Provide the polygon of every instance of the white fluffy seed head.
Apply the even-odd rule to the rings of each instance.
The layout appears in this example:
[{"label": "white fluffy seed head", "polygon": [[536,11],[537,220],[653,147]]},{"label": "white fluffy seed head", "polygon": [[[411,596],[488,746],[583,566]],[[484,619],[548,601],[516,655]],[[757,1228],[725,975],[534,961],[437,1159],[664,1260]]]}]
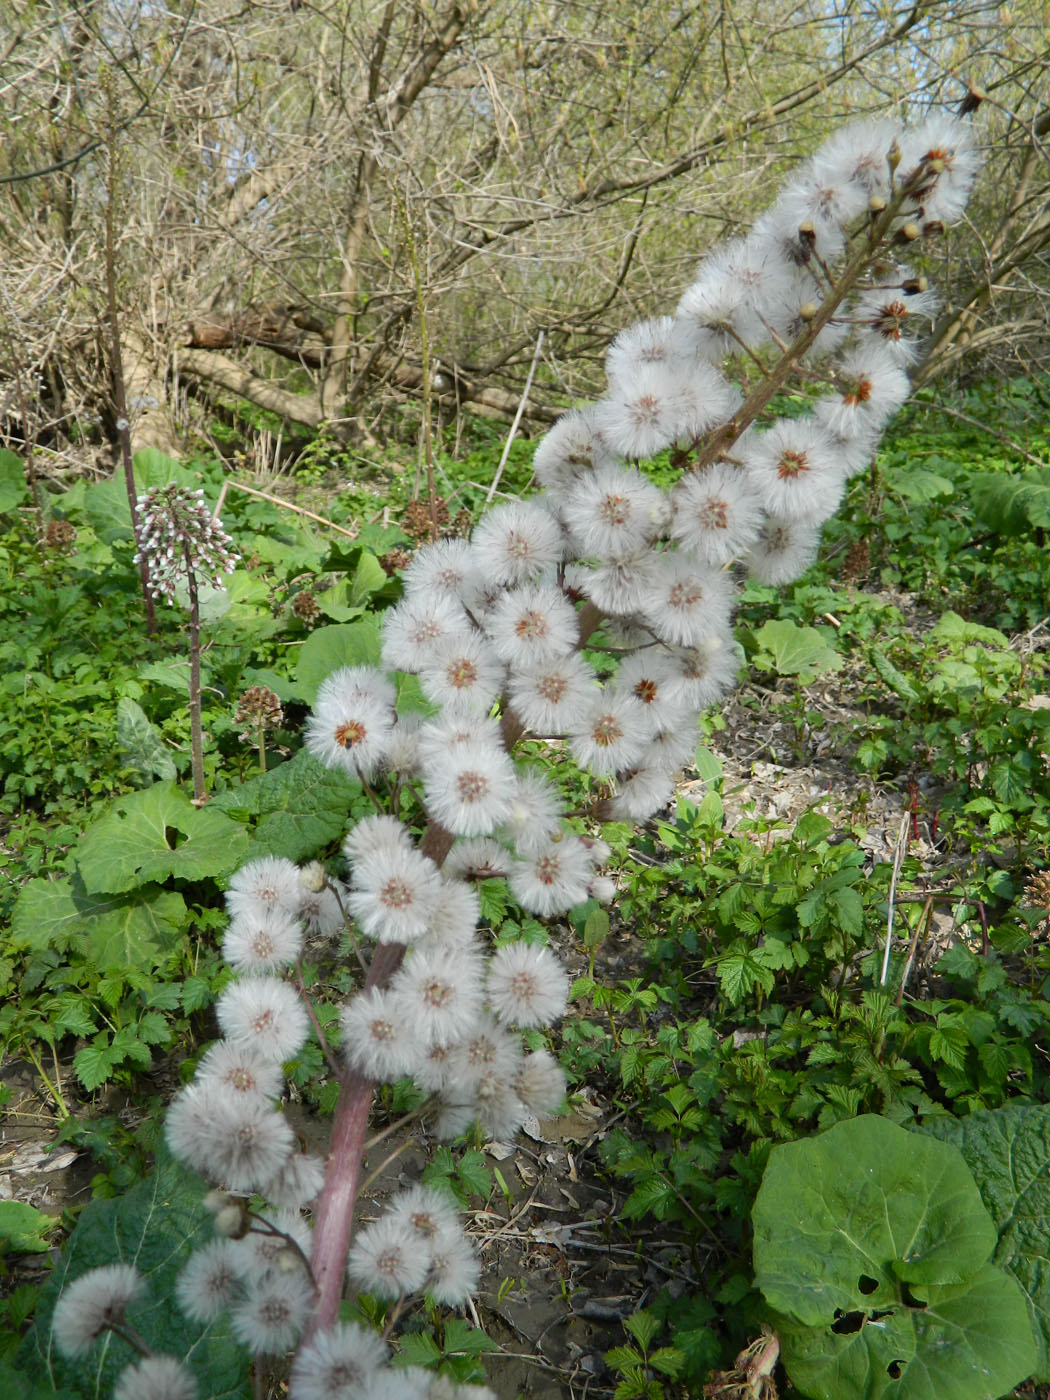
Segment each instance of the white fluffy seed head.
[{"label": "white fluffy seed head", "polygon": [[110,1324],[122,1321],[129,1305],[145,1292],[145,1280],[134,1266],[127,1264],[112,1264],[89,1270],[65,1286],[55,1306],[51,1324],[53,1341],[58,1350],[69,1359],[77,1359],[88,1354],[97,1339]]}]

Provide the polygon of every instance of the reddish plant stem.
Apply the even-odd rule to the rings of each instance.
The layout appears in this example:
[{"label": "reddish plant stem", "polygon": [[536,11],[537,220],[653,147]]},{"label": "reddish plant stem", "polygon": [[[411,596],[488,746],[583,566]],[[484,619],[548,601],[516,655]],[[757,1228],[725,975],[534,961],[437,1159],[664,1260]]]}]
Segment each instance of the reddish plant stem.
[{"label": "reddish plant stem", "polygon": [[[311,1265],[317,1288],[314,1311],[306,1333],[334,1325],[338,1317],[355,1207],[375,1083],[354,1070],[341,1075],[339,1099],[335,1110],[326,1179],[316,1210]],[[366,977],[365,990],[385,985],[401,965],[405,949],[399,944],[379,944]],[[456,837],[437,823],[429,823],[419,849],[441,867]],[[508,753],[526,731],[520,720],[508,707],[501,721],[504,741]],[[580,643],[581,647],[600,624],[602,613],[589,601],[580,611]]]},{"label": "reddish plant stem", "polygon": [[[342,1076],[334,1119],[325,1183],[316,1211],[311,1264],[318,1291],[308,1333],[333,1325],[338,1317],[362,1163],[375,1082],[352,1070]],[[378,945],[365,982],[365,990],[385,985],[398,969],[406,951],[401,944],[383,943]],[[431,822],[420,845],[423,852],[440,866],[456,838],[440,826]]]}]

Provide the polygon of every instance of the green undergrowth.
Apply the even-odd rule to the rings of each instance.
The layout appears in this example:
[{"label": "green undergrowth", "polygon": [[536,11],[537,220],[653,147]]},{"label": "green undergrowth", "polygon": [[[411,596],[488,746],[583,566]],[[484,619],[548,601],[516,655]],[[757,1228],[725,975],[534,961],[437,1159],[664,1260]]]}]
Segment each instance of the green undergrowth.
[{"label": "green undergrowth", "polygon": [[[851,770],[853,792],[898,790],[908,820],[898,869],[867,854],[863,798],[783,823],[750,812],[728,821],[719,714],[705,717],[695,764],[704,789],[640,831],[607,826],[621,891],[612,907],[582,906],[571,920],[579,968],[572,1010],[554,1041],[574,1088],[592,1084],[613,1106],[596,1167],[616,1190],[620,1217],[641,1251],[650,1229],[674,1232],[683,1287],[650,1294],[605,1362],[617,1400],[695,1395],[769,1322],[772,1303],[753,1255],[755,1200],[778,1150],[868,1119],[950,1140],[965,1157],[998,1230],[995,1267],[1043,1247],[1035,1231],[1007,1240],[1004,1190],[977,1171],[974,1142],[1045,1132],[1026,1115],[1049,1097],[1050,958],[1044,873],[1050,863],[1050,711],[1045,620],[1046,386],[1021,381],[961,397],[955,419],[922,398],[890,436],[875,471],[854,481],[815,568],[793,587],[745,589],[736,629],[747,680],[735,703],[777,723],[764,755],[784,767],[814,765],[828,748]],[[88,481],[46,494],[46,520],[35,518],[17,457],[0,455],[0,833],[5,857],[0,882],[0,1048],[34,1068],[59,1141],[91,1154],[98,1207],[151,1182],[162,1105],[215,1034],[210,1009],[227,976],[220,957],[223,888],[235,867],[263,853],[322,860],[336,873],[347,823],[370,808],[358,784],[322,769],[302,749],[302,728],[317,686],[330,669],[377,659],[379,618],[400,587],[380,560],[411,541],[401,524],[415,485],[415,452],[368,462],[319,438],[295,465],[300,501],[355,537],[228,486],[221,516],[242,557],[231,577],[205,597],[203,669],[207,806],[189,801],[190,740],[184,610],[162,608],[157,637],[147,638],[122,486]],[[12,1260],[43,1253],[73,1220],[16,1212],[0,1237],[0,1270],[13,1278],[0,1311],[0,1374],[31,1324],[38,1288],[15,1277]],[[449,515],[481,509],[503,448],[489,424],[442,444],[436,478]],[[402,1345],[411,1360],[480,1379],[485,1336],[457,1319],[409,1318]],[[467,1204],[494,1199],[501,1179],[476,1142],[438,1153],[429,1176]],[[337,1006],[350,986],[345,947],[312,948],[302,970],[322,1023],[337,1037]],[[226,478],[216,459],[178,465],[147,452],[136,463],[141,489],[175,479],[217,503]],[[483,915],[494,939],[551,937],[543,922],[521,915],[502,880],[481,886]],[[288,1068],[297,1098],[323,1116],[335,1099],[314,1039]],[[236,713],[247,688],[266,685],[283,708],[262,749]],[[498,489],[519,492],[528,483],[530,444],[514,444]],[[418,1103],[404,1084],[383,1092],[378,1116],[390,1123]],[[600,792],[555,763],[554,775],[584,807]],[[799,1353],[805,1350],[805,1300],[792,1296]],[[402,684],[400,710],[422,706],[417,687]],[[892,886],[896,931],[885,956]],[[892,1306],[914,1306],[899,1288]]]}]

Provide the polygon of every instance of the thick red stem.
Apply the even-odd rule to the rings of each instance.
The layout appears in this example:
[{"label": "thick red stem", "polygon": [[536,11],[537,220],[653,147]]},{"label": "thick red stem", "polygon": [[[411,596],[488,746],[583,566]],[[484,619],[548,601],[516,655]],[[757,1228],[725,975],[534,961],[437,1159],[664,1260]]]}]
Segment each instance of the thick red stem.
[{"label": "thick red stem", "polygon": [[[318,1291],[308,1333],[333,1325],[338,1319],[355,1205],[375,1083],[353,1070],[341,1078],[339,1099],[335,1110],[325,1184],[316,1209],[311,1266]],[[400,966],[405,951],[402,945],[391,943],[378,944],[366,979],[365,990],[385,985]],[[436,824],[431,822],[420,845],[423,851],[440,866],[455,838]]]}]

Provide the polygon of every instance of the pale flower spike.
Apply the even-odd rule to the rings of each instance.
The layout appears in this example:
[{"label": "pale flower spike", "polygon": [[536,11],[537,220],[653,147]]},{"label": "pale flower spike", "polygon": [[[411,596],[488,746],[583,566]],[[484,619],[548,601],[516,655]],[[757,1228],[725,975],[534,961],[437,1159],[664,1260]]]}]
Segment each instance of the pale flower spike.
[{"label": "pale flower spike", "polygon": [[[224,954],[235,975],[216,1006],[224,1041],[207,1052],[166,1118],[170,1151],[216,1185],[214,1232],[179,1273],[174,1299],[195,1324],[223,1323],[256,1357],[292,1351],[289,1400],[491,1400],[489,1390],[447,1382],[415,1367],[390,1368],[385,1341],[368,1328],[337,1320],[345,1278],[376,1298],[464,1306],[479,1283],[479,1261],[449,1200],[416,1186],[350,1238],[356,1183],[374,1082],[415,1078],[436,1134],[454,1138],[475,1124],[500,1137],[564,1104],[566,1076],[551,1050],[524,1051],[522,1034],[553,1025],[568,1006],[569,979],[553,949],[538,942],[493,942],[481,919],[486,880],[505,879],[519,908],[542,920],[615,895],[615,882],[599,872],[610,851],[578,818],[646,822],[673,800],[677,773],[694,755],[699,712],[722,699],[737,679],[730,619],[737,585],[746,574],[776,588],[806,571],[849,479],[871,461],[880,431],[909,393],[906,371],[937,302],[922,278],[894,258],[894,234],[907,221],[931,232],[961,215],[980,161],[967,123],[938,117],[909,132],[882,120],[836,132],[746,236],[709,252],[674,310],[624,330],[607,353],[608,389],[597,403],[567,412],[535,449],[536,496],[491,509],[467,539],[425,545],[404,569],[404,599],[384,615],[376,664],[341,668],[321,684],[305,736],[306,750],[388,813],[364,817],[344,836],[345,865],[258,858],[230,878]],[[351,987],[322,1047],[339,1094],[329,1164],[299,1149],[279,1105],[287,1062],[300,1054],[312,1025],[300,965],[319,936],[351,951],[333,984]],[[233,564],[231,544],[198,501],[169,490],[142,503],[153,587],[169,594],[188,563],[216,577]],[[92,1271],[67,1286],[54,1312],[53,1341],[64,1356],[81,1359],[145,1288],[137,1270],[123,1263]],[[155,1355],[131,1365],[118,1380],[116,1396],[194,1398],[193,1365]],[[558,786],[537,767],[536,744],[553,738],[589,776],[589,812],[571,814]],[[769,406],[801,366],[810,412],[777,420]],[[420,802],[429,825],[422,837],[399,818]],[[650,479],[643,460],[667,450],[659,481]],[[524,734],[533,748],[527,767],[513,752]]]}]

